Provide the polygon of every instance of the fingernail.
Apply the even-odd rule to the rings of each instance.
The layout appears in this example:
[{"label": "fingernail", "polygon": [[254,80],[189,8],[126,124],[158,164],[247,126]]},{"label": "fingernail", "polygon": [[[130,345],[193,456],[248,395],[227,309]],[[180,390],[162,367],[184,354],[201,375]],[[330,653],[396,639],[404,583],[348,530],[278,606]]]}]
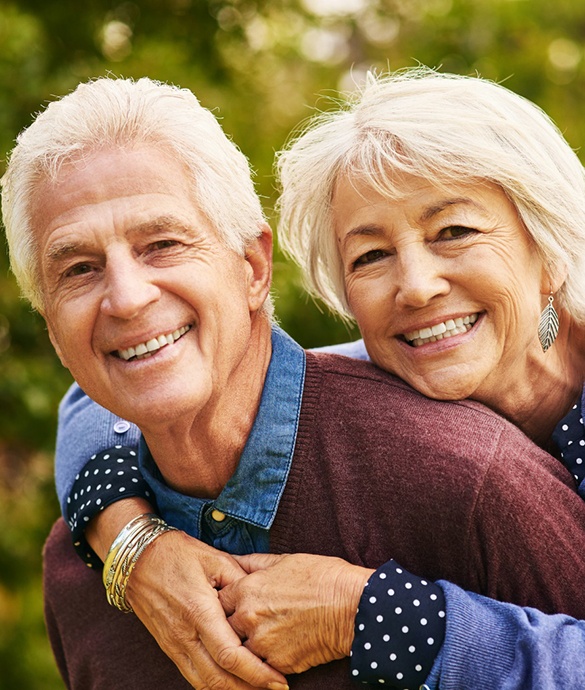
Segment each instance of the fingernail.
[{"label": "fingernail", "polygon": [[269,689],[267,690],[289,690],[289,686],[287,684],[283,684],[279,682],[273,682],[268,684],[267,688]]}]

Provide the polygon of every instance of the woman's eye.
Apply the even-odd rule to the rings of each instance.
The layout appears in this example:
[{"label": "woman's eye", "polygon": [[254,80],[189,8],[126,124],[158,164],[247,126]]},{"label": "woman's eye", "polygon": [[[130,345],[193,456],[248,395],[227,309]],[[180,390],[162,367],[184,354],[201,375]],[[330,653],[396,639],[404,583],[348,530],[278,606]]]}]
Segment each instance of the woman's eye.
[{"label": "woman's eye", "polygon": [[359,257],[355,260],[353,264],[354,268],[359,266],[373,263],[385,257],[388,254],[382,250],[370,250]]},{"label": "woman's eye", "polygon": [[169,240],[160,240],[151,244],[151,249],[156,250],[166,249],[178,245],[177,241],[168,239]]},{"label": "woman's eye", "polygon": [[450,226],[443,229],[440,234],[441,239],[456,239],[475,232],[473,228],[462,226]]}]

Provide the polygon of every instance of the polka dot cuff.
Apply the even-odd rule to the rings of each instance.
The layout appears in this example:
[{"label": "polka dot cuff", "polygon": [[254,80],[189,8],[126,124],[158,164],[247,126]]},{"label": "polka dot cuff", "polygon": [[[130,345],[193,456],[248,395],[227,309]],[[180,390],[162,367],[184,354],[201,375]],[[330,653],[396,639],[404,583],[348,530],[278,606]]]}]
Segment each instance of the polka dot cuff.
[{"label": "polka dot cuff", "polygon": [[567,415],[558,424],[553,434],[553,440],[560,451],[560,457],[561,461],[573,475],[579,487],[585,479],[585,428],[583,422],[582,408],[580,404],[575,404]]},{"label": "polka dot cuff", "polygon": [[355,634],[351,655],[351,670],[353,679],[364,683],[377,684],[383,683],[403,689],[419,688],[429,674],[445,637],[445,600],[441,588],[435,584],[413,575],[391,560],[376,571],[367,583],[360,601],[355,623]]},{"label": "polka dot cuff", "polygon": [[67,518],[77,553],[89,567],[102,567],[102,562],[88,544],[84,535],[86,526],[95,515],[109,505],[124,498],[139,496],[153,502],[152,491],[140,473],[136,451],[128,447],[117,446],[93,456],[77,476],[67,501]]}]

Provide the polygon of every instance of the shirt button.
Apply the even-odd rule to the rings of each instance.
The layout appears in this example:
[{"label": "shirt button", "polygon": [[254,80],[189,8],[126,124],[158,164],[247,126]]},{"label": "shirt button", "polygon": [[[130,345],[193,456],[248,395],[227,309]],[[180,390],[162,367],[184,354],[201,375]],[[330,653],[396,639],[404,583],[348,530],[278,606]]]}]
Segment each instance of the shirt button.
[{"label": "shirt button", "polygon": [[225,514],[220,511],[216,509],[215,509],[211,511],[211,518],[217,522],[221,522],[225,520],[226,516]]},{"label": "shirt button", "polygon": [[121,434],[127,432],[130,428],[130,424],[128,421],[124,420],[119,420],[121,421],[117,421],[114,425],[113,428],[116,433]]}]

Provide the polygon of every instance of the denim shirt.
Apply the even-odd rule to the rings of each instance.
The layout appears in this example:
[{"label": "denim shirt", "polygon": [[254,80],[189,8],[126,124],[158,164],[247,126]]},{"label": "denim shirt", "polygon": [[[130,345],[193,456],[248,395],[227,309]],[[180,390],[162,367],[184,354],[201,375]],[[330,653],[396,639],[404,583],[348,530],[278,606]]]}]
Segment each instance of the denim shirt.
[{"label": "denim shirt", "polygon": [[171,524],[219,549],[236,554],[267,551],[269,544],[268,531],[275,517],[280,499],[288,477],[295,446],[305,375],[305,351],[278,326],[272,328],[272,352],[259,407],[252,429],[236,470],[216,500],[194,498],[175,491],[166,484],[137,428],[128,422],[113,415],[86,397],[78,386],[72,386],[61,405],[56,461],[56,482],[63,513],[67,519],[69,497],[82,472],[87,476],[86,462],[98,452],[108,449],[139,445],[139,464],[141,472],[153,491],[158,511]]},{"label": "denim shirt", "polygon": [[274,327],[272,333],[272,354],[257,415],[237,468],[217,498],[212,501],[180,494],[165,483],[142,438],[140,446],[139,458],[142,474],[154,492],[159,512],[166,521],[191,535],[221,550],[235,554],[267,552],[269,547],[269,529],[273,522],[288,477],[295,446],[305,375],[305,354],[303,349],[278,327]]}]

